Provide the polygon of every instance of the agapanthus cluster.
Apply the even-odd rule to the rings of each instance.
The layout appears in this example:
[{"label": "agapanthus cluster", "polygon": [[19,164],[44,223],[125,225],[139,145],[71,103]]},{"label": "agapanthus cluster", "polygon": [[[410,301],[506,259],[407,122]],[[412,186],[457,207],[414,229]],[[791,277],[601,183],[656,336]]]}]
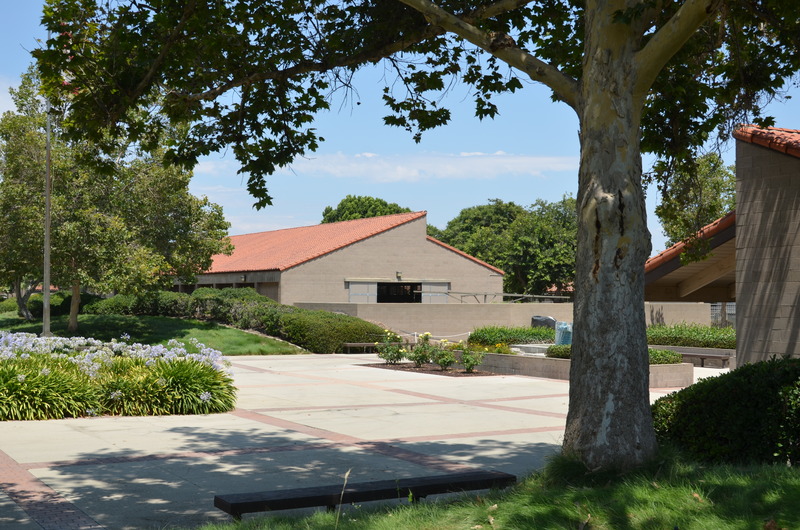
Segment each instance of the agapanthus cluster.
[{"label": "agapanthus cluster", "polygon": [[144,359],[146,365],[152,365],[160,360],[175,360],[190,359],[208,365],[221,372],[228,374],[227,364],[218,350],[207,347],[195,339],[191,340],[192,347],[199,353],[189,353],[183,343],[173,339],[166,345],[146,345],[138,343],[129,344],[123,341],[114,340],[106,342],[90,338],[78,337],[67,338],[61,337],[39,337],[31,333],[12,333],[0,331],[0,361],[26,357],[32,354],[48,354],[54,357],[66,358],[77,365],[83,372],[92,377],[96,376],[101,367],[112,362],[113,358],[121,356]]}]

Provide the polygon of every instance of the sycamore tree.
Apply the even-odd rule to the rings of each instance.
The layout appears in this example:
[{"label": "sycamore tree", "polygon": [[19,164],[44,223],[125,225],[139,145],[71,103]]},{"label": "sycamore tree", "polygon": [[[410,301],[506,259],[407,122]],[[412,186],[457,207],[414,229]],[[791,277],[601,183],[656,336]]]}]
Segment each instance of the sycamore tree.
[{"label": "sycamore tree", "polygon": [[[779,0],[441,0],[435,4],[427,0],[161,0],[139,1],[47,0],[43,21],[53,36],[37,55],[51,94],[69,95],[75,128],[96,141],[134,133],[144,146],[154,146],[165,119],[192,124],[189,135],[170,150],[173,162],[191,164],[199,156],[228,146],[236,154],[258,207],[271,204],[265,177],[320,145],[313,123],[315,114],[327,108],[336,89],[352,87],[354,70],[382,60],[398,76],[388,81],[383,96],[389,111],[383,122],[405,128],[418,140],[425,130],[446,124],[451,116],[441,97],[454,79],[472,86],[477,117],[493,117],[498,111],[492,97],[497,93],[523,90],[522,78],[548,86],[554,99],[573,109],[579,119],[581,151],[577,201],[578,232],[570,405],[562,448],[593,469],[634,466],[654,456],[656,444],[649,406],[642,266],[651,249],[645,219],[641,151],[654,152],[667,163],[688,159],[714,133],[725,131],[738,120],[759,120],[758,108],[764,97],[773,97],[798,69],[798,20],[795,2]],[[156,106],[164,113],[145,115],[132,109]]]}]

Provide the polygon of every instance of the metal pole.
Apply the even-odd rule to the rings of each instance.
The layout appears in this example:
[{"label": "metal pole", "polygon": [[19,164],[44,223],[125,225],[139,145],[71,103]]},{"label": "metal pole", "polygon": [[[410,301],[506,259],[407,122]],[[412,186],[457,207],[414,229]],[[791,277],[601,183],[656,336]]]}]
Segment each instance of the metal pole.
[{"label": "metal pole", "polygon": [[44,232],[44,248],[43,281],[42,285],[43,301],[43,316],[42,331],[41,335],[45,337],[51,336],[50,323],[50,286],[51,250],[50,246],[51,212],[51,190],[52,186],[51,163],[51,118],[50,114],[51,108],[49,97],[46,101],[46,160],[45,193]]}]

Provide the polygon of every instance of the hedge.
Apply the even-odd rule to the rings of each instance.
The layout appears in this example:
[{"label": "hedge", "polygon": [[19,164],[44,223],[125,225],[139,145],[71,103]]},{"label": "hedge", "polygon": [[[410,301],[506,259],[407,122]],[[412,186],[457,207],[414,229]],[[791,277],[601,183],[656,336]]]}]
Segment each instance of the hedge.
[{"label": "hedge", "polygon": [[332,353],[342,351],[345,342],[378,342],[383,336],[383,328],[354,317],[322,311],[312,311],[280,304],[259,294],[253,288],[230,288],[222,289],[200,288],[190,294],[161,291],[138,296],[120,295],[85,306],[85,312],[97,314],[119,314],[163,316],[184,318],[188,317],[215,321],[242,329],[253,329],[282,339],[315,353]]},{"label": "hedge", "polygon": [[768,361],[746,364],[730,372],[704,379],[684,389],[658,399],[652,406],[655,429],[660,439],[671,443],[697,459],[713,462],[799,464],[800,460],[800,359],[773,359]]},{"label": "hedge", "polygon": [[[658,364],[677,364],[682,362],[682,354],[669,350],[660,350],[649,348],[649,364],[653,365]],[[571,345],[550,345],[546,351],[546,357],[567,359],[571,358]]]}]

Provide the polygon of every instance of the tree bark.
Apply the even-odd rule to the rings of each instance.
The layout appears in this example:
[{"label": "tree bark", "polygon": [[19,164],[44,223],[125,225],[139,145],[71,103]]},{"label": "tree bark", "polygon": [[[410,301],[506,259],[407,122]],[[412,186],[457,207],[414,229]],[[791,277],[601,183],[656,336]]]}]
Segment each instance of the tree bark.
[{"label": "tree bark", "polygon": [[28,307],[27,304],[31,295],[38,284],[38,282],[29,282],[27,286],[23,289],[22,284],[23,282],[21,278],[14,281],[14,290],[18,311],[18,315],[28,321],[33,321],[33,316]]},{"label": "tree bark", "polygon": [[616,7],[587,17],[587,36],[579,113],[581,125],[581,161],[579,173],[578,210],[579,219],[572,356],[570,379],[570,403],[563,445],[564,452],[577,457],[591,469],[628,469],[639,465],[653,457],[657,449],[649,402],[649,371],[644,304],[644,263],[651,249],[641,179],[640,130],[641,105],[629,88],[635,83],[634,48],[637,39],[631,38],[629,25],[611,23],[611,14]]},{"label": "tree bark", "polygon": [[80,282],[77,281],[72,284],[71,291],[72,291],[71,296],[70,311],[67,330],[73,332],[78,330],[78,316],[80,305]]}]

